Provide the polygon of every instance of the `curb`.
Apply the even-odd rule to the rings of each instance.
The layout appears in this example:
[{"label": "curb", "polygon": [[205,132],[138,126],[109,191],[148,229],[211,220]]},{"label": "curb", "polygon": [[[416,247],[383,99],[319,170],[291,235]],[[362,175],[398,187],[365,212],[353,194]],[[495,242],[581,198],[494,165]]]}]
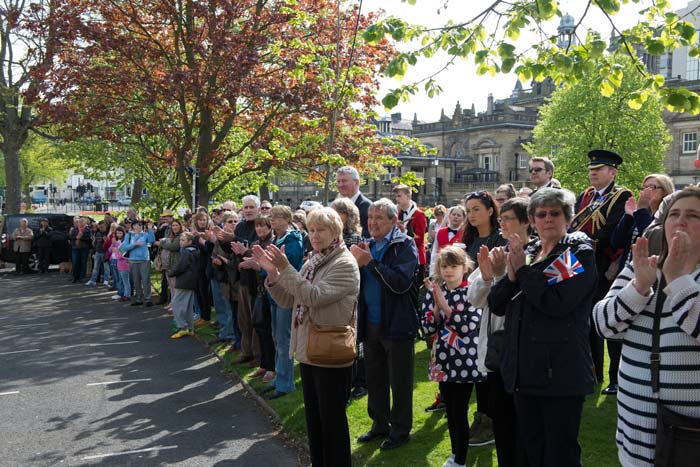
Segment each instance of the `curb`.
[{"label": "curb", "polygon": [[310,465],[310,457],[307,439],[295,433],[283,429],[281,418],[277,413],[267,402],[238,372],[233,369],[229,371],[225,367],[223,358],[209,346],[199,334],[195,331],[194,338],[205,346],[214,357],[221,363],[223,372],[232,375],[235,380],[242,385],[248,396],[255,401],[258,406],[268,415],[276,430],[276,434],[280,436],[297,450],[299,456],[298,458],[300,466],[306,466]]}]

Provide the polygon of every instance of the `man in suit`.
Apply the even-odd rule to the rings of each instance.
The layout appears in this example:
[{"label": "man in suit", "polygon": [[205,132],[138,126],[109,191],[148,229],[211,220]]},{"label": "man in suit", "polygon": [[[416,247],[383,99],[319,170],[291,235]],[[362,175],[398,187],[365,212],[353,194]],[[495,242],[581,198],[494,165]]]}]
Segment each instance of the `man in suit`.
[{"label": "man in suit", "polygon": [[368,229],[368,210],[372,202],[359,191],[360,178],[358,172],[353,166],[343,166],[336,171],[336,179],[339,195],[351,199],[358,208],[360,214],[360,218],[362,229],[362,237],[367,239],[370,235]]},{"label": "man in suit", "polygon": [[[593,299],[594,304],[605,296],[617,273],[618,260],[621,250],[615,250],[611,247],[610,240],[613,232],[624,212],[625,201],[633,194],[627,188],[616,185],[617,167],[624,161],[619,155],[611,151],[597,149],[589,152],[589,180],[592,186],[583,191],[577,199],[574,217],[571,224],[571,230],[585,232],[594,242],[595,254],[598,277],[598,288]],[[590,337],[595,376],[598,382],[603,381],[603,340],[597,334],[592,325]],[[612,365],[610,373],[610,385],[603,390],[603,394],[615,394],[617,390],[617,374],[615,362],[619,362],[621,347],[620,343],[608,340],[608,351]]]},{"label": "man in suit", "polygon": [[[362,230],[362,237],[366,239],[370,236],[368,228],[368,211],[372,202],[360,192],[359,187],[360,180],[358,171],[353,166],[343,166],[336,171],[336,180],[338,188],[339,196],[349,198],[359,210]],[[353,366],[353,375],[351,397],[356,398],[360,398],[367,394],[366,383],[366,375],[363,354],[364,353],[361,349]]]}]

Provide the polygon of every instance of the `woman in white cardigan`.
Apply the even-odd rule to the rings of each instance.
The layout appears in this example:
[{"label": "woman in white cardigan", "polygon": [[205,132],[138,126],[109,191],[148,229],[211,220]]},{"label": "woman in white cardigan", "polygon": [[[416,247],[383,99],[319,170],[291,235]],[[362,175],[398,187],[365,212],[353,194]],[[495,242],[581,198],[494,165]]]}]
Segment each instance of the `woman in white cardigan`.
[{"label": "woman in white cardigan", "polygon": [[623,345],[619,374],[617,441],[620,461],[623,466],[641,467],[654,465],[657,427],[656,413],[657,402],[652,394],[651,355],[653,324],[659,284],[663,280],[666,299],[663,304],[660,322],[660,341],[659,402],[676,413],[700,419],[700,187],[687,187],[675,197],[664,218],[662,251],[659,257],[648,255],[648,239],[642,237],[632,246],[633,260],[618,276],[605,298],[596,304],[593,311],[593,319],[598,333],[605,338],[621,340]]}]

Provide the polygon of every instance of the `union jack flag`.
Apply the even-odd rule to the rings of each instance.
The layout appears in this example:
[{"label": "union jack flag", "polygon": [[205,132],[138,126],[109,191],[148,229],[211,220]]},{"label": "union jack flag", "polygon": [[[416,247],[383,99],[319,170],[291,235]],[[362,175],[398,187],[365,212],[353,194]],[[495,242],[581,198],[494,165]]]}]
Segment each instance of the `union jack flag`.
[{"label": "union jack flag", "polygon": [[544,269],[543,273],[548,278],[547,285],[553,285],[575,276],[584,272],[584,268],[574,254],[568,248],[548,266]]},{"label": "union jack flag", "polygon": [[456,349],[460,349],[460,348],[464,347],[464,343],[461,339],[456,331],[450,327],[446,327],[440,330],[441,339],[447,343],[450,346]]},{"label": "union jack flag", "polygon": [[447,373],[442,370],[438,365],[434,364],[430,370],[429,375],[429,380],[435,382],[442,382],[446,380],[448,375],[447,374]]}]

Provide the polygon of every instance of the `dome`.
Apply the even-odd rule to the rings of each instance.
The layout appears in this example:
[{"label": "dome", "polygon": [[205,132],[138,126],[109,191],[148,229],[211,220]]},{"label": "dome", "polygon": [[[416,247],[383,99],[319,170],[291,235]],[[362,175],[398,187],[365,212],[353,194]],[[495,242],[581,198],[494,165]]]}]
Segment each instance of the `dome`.
[{"label": "dome", "polygon": [[573,27],[574,25],[574,17],[567,13],[562,16],[560,23],[559,28],[566,28]]}]

